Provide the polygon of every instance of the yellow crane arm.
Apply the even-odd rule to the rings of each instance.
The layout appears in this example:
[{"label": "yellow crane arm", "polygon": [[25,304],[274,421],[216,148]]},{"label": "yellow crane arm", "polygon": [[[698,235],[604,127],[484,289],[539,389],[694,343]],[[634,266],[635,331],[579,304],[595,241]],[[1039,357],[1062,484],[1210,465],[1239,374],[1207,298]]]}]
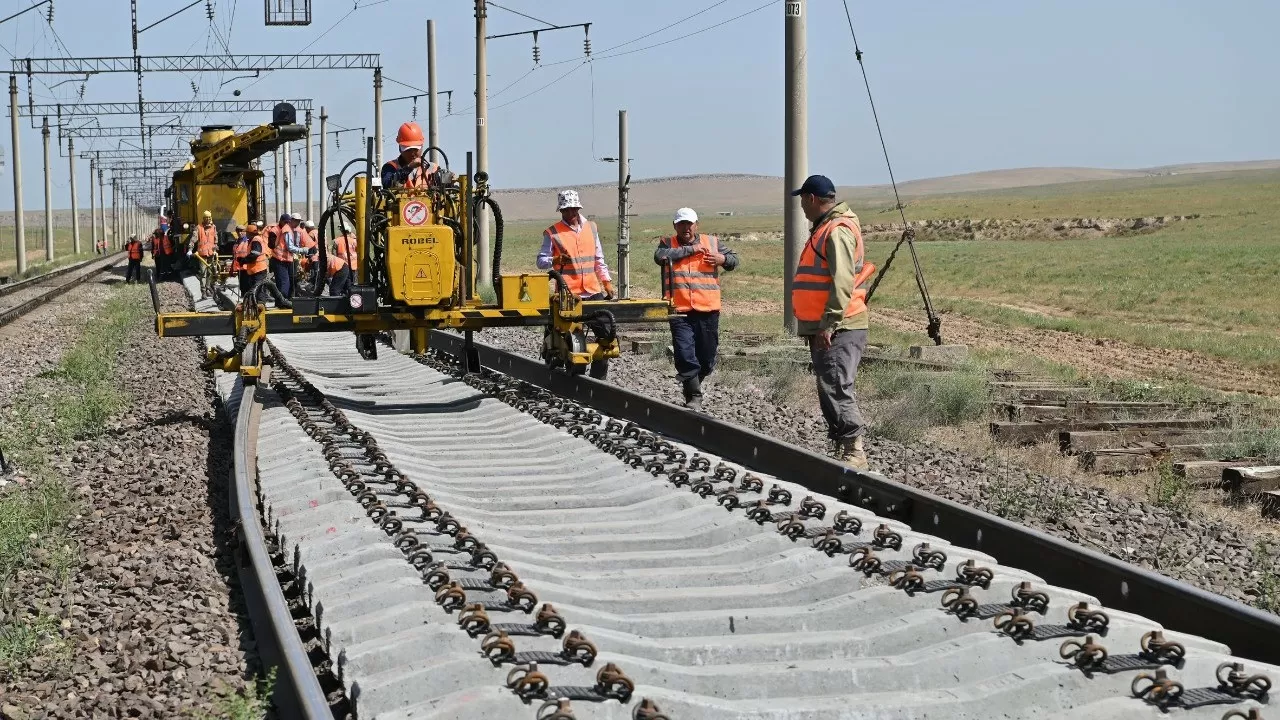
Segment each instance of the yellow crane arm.
[{"label": "yellow crane arm", "polygon": [[304,138],[307,133],[306,125],[261,125],[245,132],[225,138],[207,149],[196,153],[194,167],[196,184],[213,183],[223,171],[223,165],[230,163],[245,166],[252,160],[275,149],[284,143]]}]

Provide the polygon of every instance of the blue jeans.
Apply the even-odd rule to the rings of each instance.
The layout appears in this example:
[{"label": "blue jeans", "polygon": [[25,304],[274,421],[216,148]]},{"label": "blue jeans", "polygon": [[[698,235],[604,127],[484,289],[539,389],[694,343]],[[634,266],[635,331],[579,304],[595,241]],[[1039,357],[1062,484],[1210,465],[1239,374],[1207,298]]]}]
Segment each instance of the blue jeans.
[{"label": "blue jeans", "polygon": [[683,317],[673,318],[669,321],[672,335],[675,367],[681,382],[694,378],[701,380],[712,374],[718,353],[718,337],[719,311],[702,312],[698,311],[688,311]]},{"label": "blue jeans", "polygon": [[273,258],[270,262],[276,285],[284,297],[291,297],[292,293],[293,267],[293,263],[279,261]]}]

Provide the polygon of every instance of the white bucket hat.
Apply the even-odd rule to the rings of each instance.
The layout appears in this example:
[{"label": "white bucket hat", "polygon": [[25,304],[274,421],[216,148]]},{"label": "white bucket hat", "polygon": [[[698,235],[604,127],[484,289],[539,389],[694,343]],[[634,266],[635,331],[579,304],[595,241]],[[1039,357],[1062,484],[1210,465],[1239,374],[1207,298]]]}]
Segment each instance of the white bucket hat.
[{"label": "white bucket hat", "polygon": [[674,216],[673,223],[674,224],[686,221],[694,223],[698,222],[698,218],[697,214],[692,208],[682,207],[677,210]]},{"label": "white bucket hat", "polygon": [[569,208],[581,208],[582,206],[577,191],[573,190],[564,190],[559,192],[557,202],[557,211],[563,210]]}]

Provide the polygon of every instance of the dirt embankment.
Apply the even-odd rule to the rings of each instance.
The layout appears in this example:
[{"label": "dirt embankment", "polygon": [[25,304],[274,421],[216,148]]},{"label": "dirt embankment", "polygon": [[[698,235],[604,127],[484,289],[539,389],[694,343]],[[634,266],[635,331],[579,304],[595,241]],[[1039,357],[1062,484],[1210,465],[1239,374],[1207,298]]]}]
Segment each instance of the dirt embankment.
[{"label": "dirt embankment", "polygon": [[[1280,376],[1219,359],[1174,349],[1153,349],[1110,339],[1092,338],[1068,332],[985,324],[962,315],[948,314],[943,317],[943,335],[947,342],[960,343],[987,349],[1012,349],[1073,367],[1085,373],[1117,378],[1184,377],[1201,386],[1229,392],[1247,392],[1280,397]],[[920,332],[924,321],[918,314],[888,309],[877,309],[878,321],[896,330]]]}]

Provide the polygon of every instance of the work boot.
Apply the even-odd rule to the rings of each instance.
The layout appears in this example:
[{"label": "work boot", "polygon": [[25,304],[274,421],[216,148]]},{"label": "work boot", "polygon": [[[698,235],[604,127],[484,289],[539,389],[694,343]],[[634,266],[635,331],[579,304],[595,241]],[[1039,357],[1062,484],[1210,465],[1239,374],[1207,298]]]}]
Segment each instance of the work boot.
[{"label": "work boot", "polygon": [[850,440],[838,440],[836,444],[836,459],[858,470],[869,470],[869,462],[865,451],[862,437],[858,436]]},{"label": "work boot", "polygon": [[685,407],[696,412],[700,412],[702,395],[699,379],[696,377],[684,379],[682,386],[683,393],[685,401]]}]

